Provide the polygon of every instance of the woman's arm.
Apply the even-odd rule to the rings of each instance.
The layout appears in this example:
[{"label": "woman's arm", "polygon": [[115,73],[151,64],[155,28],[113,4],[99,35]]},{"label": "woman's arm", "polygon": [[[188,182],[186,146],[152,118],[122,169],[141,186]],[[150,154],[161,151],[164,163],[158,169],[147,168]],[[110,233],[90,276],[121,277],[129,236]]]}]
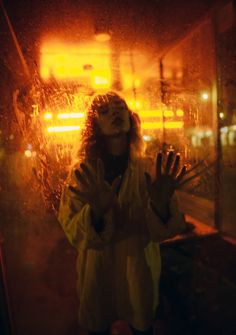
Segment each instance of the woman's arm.
[{"label": "woman's arm", "polygon": [[[68,179],[67,184],[64,188],[61,199],[58,218],[71,244],[78,248],[100,248],[110,241],[113,234],[113,227],[114,225],[111,219],[111,211],[112,205],[115,199],[115,188],[118,181],[112,187],[101,180],[101,176],[92,175],[92,170],[90,177],[91,184],[88,180],[81,172],[78,175],[78,170],[72,170]],[[82,164],[83,168],[86,164]]]}]

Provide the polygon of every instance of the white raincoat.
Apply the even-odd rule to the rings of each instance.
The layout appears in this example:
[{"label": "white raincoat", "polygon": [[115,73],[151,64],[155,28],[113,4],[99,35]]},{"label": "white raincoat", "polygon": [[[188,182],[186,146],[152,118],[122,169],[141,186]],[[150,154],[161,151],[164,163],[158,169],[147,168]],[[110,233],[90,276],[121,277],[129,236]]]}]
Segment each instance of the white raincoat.
[{"label": "white raincoat", "polygon": [[[104,218],[105,222],[104,230],[98,234],[91,223],[91,210],[89,205],[81,202],[66,186],[62,195],[59,213],[59,220],[70,243],[78,249],[77,268],[77,289],[79,300],[79,307],[78,318],[80,324],[91,331],[103,331],[115,320],[125,320],[135,328],[142,331],[150,327],[154,319],[159,300],[158,294],[161,265],[159,242],[175,235],[182,230],[184,225],[181,213],[178,211],[177,198],[173,197],[170,206],[171,216],[168,223],[164,226],[161,219],[150,209],[144,175],[146,168],[145,160],[137,159],[131,159],[123,179],[117,199],[112,207],[106,214]],[[72,172],[68,183],[76,185]]]}]

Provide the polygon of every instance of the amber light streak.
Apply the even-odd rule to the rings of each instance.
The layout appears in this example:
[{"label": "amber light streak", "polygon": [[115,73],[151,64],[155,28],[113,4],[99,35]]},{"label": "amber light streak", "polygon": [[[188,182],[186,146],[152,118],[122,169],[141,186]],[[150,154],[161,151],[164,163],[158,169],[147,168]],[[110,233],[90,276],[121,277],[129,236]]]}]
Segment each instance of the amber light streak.
[{"label": "amber light streak", "polygon": [[[50,133],[68,132],[81,130],[81,126],[55,126],[53,127],[48,127],[47,130]],[[183,122],[181,121],[168,121],[164,122],[164,128],[167,129],[179,129],[183,128]],[[142,129],[159,129],[163,128],[163,123],[161,122],[144,122],[146,121],[142,122]]]},{"label": "amber light streak", "polygon": [[[168,121],[164,122],[164,128],[167,129],[178,129],[183,128],[183,122],[181,121]],[[161,122],[142,122],[142,129],[159,129],[163,128],[163,123]]]},{"label": "amber light streak", "polygon": [[172,117],[174,116],[174,112],[169,110],[163,110],[165,111],[159,110],[145,110],[143,111],[138,111],[139,116],[142,118],[149,117],[154,117],[152,118],[159,117]]},{"label": "amber light streak", "polygon": [[[160,110],[145,110],[143,111],[139,111],[138,113],[140,117],[141,118],[145,119],[146,118],[150,118],[163,117],[161,116],[168,117],[172,117],[174,116],[174,112],[172,111],[168,111],[168,110],[163,112]],[[58,119],[81,119],[85,117],[84,113],[60,113],[56,115]],[[44,117],[45,120],[49,120],[53,118],[53,114],[51,113],[46,113],[45,112]],[[180,117],[184,116],[183,115],[183,111],[181,110],[177,110],[176,115]]]},{"label": "amber light streak", "polygon": [[58,119],[75,119],[84,118],[84,113],[59,113],[57,116]]},{"label": "amber light streak", "polygon": [[[174,116],[174,112],[172,111],[150,110],[147,110],[143,111],[139,111],[138,113],[141,118],[153,117],[153,118],[165,116],[163,117],[172,117]],[[60,113],[56,115],[58,119],[75,119],[84,118],[84,113]],[[52,113],[45,113],[44,115],[44,119],[47,120],[54,118]],[[183,112],[182,110],[178,110],[176,114],[178,115],[176,116],[183,116]]]},{"label": "amber light streak", "polygon": [[69,132],[73,131],[77,131],[81,129],[81,126],[55,126],[53,127],[48,127],[47,130],[49,133]]},{"label": "amber light streak", "polygon": [[[157,110],[147,110],[145,111],[139,111],[138,113],[140,117],[141,121],[142,129],[150,129],[148,130],[157,129],[162,129],[163,127],[166,129],[179,129],[183,128],[183,121],[171,121],[165,120],[165,122],[159,121],[162,116],[169,117],[173,117],[175,112],[166,110],[167,111]],[[56,133],[73,132],[81,130],[81,127],[84,121],[85,113],[59,113],[55,114],[55,118],[59,120],[71,121],[74,119],[80,119],[79,124],[81,125],[75,125],[71,124],[67,125],[54,125],[46,128],[48,133]],[[43,116],[46,121],[49,122],[53,119],[53,113],[46,112]],[[153,121],[148,121],[148,118],[153,118]]]}]

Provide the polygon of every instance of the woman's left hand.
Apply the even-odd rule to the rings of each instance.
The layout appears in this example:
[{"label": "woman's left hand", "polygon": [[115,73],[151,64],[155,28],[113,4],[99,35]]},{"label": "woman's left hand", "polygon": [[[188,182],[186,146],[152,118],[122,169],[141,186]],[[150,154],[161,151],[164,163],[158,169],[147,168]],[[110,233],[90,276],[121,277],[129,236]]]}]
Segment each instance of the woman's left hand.
[{"label": "woman's left hand", "polygon": [[172,196],[174,192],[178,187],[186,173],[186,166],[183,166],[179,173],[180,158],[179,154],[175,155],[173,151],[170,151],[168,155],[165,167],[164,167],[162,171],[162,160],[163,156],[161,152],[157,154],[156,163],[156,176],[154,181],[151,180],[151,176],[146,172],[145,173],[147,188],[151,202],[151,203],[158,212],[165,217],[168,210],[168,205]]}]

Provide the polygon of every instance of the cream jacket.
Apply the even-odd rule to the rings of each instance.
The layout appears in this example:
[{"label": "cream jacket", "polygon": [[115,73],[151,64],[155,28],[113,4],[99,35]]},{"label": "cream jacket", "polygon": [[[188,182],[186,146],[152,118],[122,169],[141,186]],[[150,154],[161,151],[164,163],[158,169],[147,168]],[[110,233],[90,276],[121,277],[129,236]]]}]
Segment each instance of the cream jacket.
[{"label": "cream jacket", "polygon": [[[158,290],[161,267],[161,262],[159,246],[159,242],[172,237],[183,229],[182,214],[178,211],[177,198],[173,197],[170,206],[171,217],[168,223],[164,226],[159,217],[151,210],[143,172],[148,170],[146,161],[141,159],[134,159],[129,161],[128,167],[123,178],[119,193],[113,205],[104,217],[105,227],[101,233],[97,234],[91,223],[91,210],[89,205],[78,200],[77,196],[65,187],[62,195],[59,213],[59,220],[67,237],[73,246],[78,250],[77,267],[77,289],[79,301],[78,319],[80,324],[91,331],[101,331],[107,328],[114,320],[125,320],[135,328],[141,330],[147,329],[153,322],[158,304]],[[69,180],[69,184],[75,184],[72,172]]]}]

